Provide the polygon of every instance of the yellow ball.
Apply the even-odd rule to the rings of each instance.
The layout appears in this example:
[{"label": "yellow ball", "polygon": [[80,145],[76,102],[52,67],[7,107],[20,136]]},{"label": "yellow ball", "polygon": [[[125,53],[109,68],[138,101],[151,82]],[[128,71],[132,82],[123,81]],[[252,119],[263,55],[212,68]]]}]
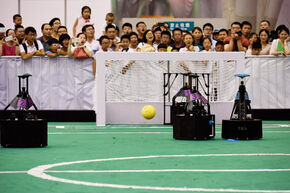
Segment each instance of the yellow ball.
[{"label": "yellow ball", "polygon": [[142,108],[141,112],[142,116],[146,119],[150,119],[154,118],[154,117],[156,113],[156,112],[155,108],[151,105],[146,105]]}]

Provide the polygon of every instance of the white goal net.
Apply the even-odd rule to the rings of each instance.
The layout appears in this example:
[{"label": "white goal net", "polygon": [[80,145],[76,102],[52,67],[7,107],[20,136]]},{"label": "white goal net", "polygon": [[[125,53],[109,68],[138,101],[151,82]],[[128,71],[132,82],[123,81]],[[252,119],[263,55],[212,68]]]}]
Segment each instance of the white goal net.
[{"label": "white goal net", "polygon": [[199,74],[199,90],[201,94],[208,98],[210,102],[219,101],[233,101],[235,93],[237,81],[233,74],[244,71],[242,69],[244,58],[244,53],[98,53],[96,58],[97,62],[97,71],[95,85],[95,108],[97,116],[97,125],[105,125],[105,120],[106,103],[114,102],[119,103],[123,102],[130,103],[143,102],[147,103],[154,102],[171,102],[172,98],[186,82],[183,75],[189,72]]}]

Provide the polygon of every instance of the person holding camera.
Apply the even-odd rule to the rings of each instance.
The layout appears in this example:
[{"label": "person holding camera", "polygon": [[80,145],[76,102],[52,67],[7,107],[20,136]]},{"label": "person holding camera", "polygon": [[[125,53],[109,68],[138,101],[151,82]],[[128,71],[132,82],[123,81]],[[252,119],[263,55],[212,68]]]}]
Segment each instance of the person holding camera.
[{"label": "person holding camera", "polygon": [[20,50],[19,49],[19,44],[17,39],[15,35],[15,31],[12,29],[8,29],[6,32],[5,44],[4,42],[1,47],[0,56],[15,56],[19,55]]},{"label": "person holding camera", "polygon": [[228,37],[224,39],[224,50],[227,51],[231,52],[232,51],[246,51],[249,44],[248,38],[247,40],[244,36],[242,36],[241,28],[241,24],[238,22],[233,22],[231,25],[231,36]]}]

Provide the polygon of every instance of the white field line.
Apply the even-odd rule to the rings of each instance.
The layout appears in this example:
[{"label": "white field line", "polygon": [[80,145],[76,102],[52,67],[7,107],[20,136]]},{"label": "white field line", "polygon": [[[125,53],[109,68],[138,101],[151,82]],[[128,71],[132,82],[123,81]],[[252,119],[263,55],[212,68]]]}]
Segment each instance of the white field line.
[{"label": "white field line", "polygon": [[14,174],[23,173],[27,173],[27,171],[0,171],[0,174]]},{"label": "white field line", "polygon": [[48,128],[65,129],[98,129],[130,129],[159,129],[157,128],[164,129],[172,129],[173,127],[157,126],[140,127],[136,126],[127,126],[129,127],[123,126],[117,126],[110,127],[112,126],[103,127],[99,127],[91,125],[69,125],[71,126],[66,125],[64,126],[48,126]]},{"label": "white field line", "polygon": [[[161,170],[47,170],[43,172],[48,173],[140,173],[159,172],[279,172],[290,171],[290,169],[225,169],[213,170],[209,170],[203,169],[205,170],[197,169],[163,169]],[[27,171],[0,171],[0,174],[12,174],[27,173]]]},{"label": "white field line", "polygon": [[38,178],[54,181],[73,184],[77,184],[86,186],[103,187],[126,189],[150,190],[172,191],[193,192],[261,192],[265,193],[276,192],[282,193],[286,192],[290,193],[290,190],[253,190],[231,189],[198,188],[178,187],[167,187],[145,186],[129,185],[113,184],[109,184],[94,182],[90,182],[73,180],[52,176],[45,173],[48,169],[55,167],[75,164],[95,162],[114,161],[121,160],[144,159],[158,158],[181,157],[205,157],[230,156],[228,157],[235,156],[290,156],[290,154],[277,153],[271,154],[272,153],[263,154],[211,154],[189,155],[154,155],[148,156],[132,157],[128,157],[110,158],[90,160],[86,160],[67,162],[58,163],[46,165],[41,165],[31,169],[27,171],[27,174],[31,175]]},{"label": "white field line", "polygon": [[48,132],[48,134],[65,134],[63,135],[70,134],[81,134],[79,135],[83,134],[85,135],[88,134],[94,134],[101,135],[110,134],[108,135],[113,134],[172,134],[172,132]]},{"label": "white field line", "polygon": [[[141,126],[123,125],[114,126],[110,125],[108,125],[100,128],[104,129],[102,128],[106,129],[110,128],[114,129],[123,128],[172,128],[172,126],[166,126],[162,125],[158,126],[149,126],[151,125],[146,126],[146,125],[141,127]],[[65,129],[71,127],[90,127],[99,128],[95,125],[74,125],[76,124],[69,125],[65,124],[67,125],[48,125],[49,128],[64,127]],[[290,124],[263,124],[263,128],[280,127],[290,127]],[[216,124],[216,126],[221,127],[221,124]]]},{"label": "white field line", "polygon": [[[94,134],[98,135],[115,134],[172,134],[172,132],[48,132],[48,134],[53,135],[69,135],[73,134],[78,135],[76,134],[81,135]],[[263,133],[290,133],[290,131],[263,131]],[[217,131],[214,133],[218,134],[222,132],[221,131]]]},{"label": "white field line", "polygon": [[48,173],[141,173],[160,172],[279,172],[290,171],[290,169],[220,169],[216,170],[212,169],[213,170],[203,169],[164,169],[160,170],[47,170],[43,172]]}]

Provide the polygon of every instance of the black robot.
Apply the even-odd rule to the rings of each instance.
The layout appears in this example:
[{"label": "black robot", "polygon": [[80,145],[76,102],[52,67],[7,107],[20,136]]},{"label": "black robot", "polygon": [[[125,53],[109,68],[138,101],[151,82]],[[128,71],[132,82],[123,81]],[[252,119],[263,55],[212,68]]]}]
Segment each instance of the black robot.
[{"label": "black robot", "polygon": [[251,102],[248,95],[243,79],[250,76],[251,75],[245,74],[238,74],[234,76],[236,76],[240,78],[241,79],[238,92],[237,92],[235,100],[233,109],[231,115],[230,120],[223,120],[222,123],[222,138],[229,139],[258,139],[262,138],[262,120],[258,119],[253,119],[252,116],[251,108],[250,104]]}]

